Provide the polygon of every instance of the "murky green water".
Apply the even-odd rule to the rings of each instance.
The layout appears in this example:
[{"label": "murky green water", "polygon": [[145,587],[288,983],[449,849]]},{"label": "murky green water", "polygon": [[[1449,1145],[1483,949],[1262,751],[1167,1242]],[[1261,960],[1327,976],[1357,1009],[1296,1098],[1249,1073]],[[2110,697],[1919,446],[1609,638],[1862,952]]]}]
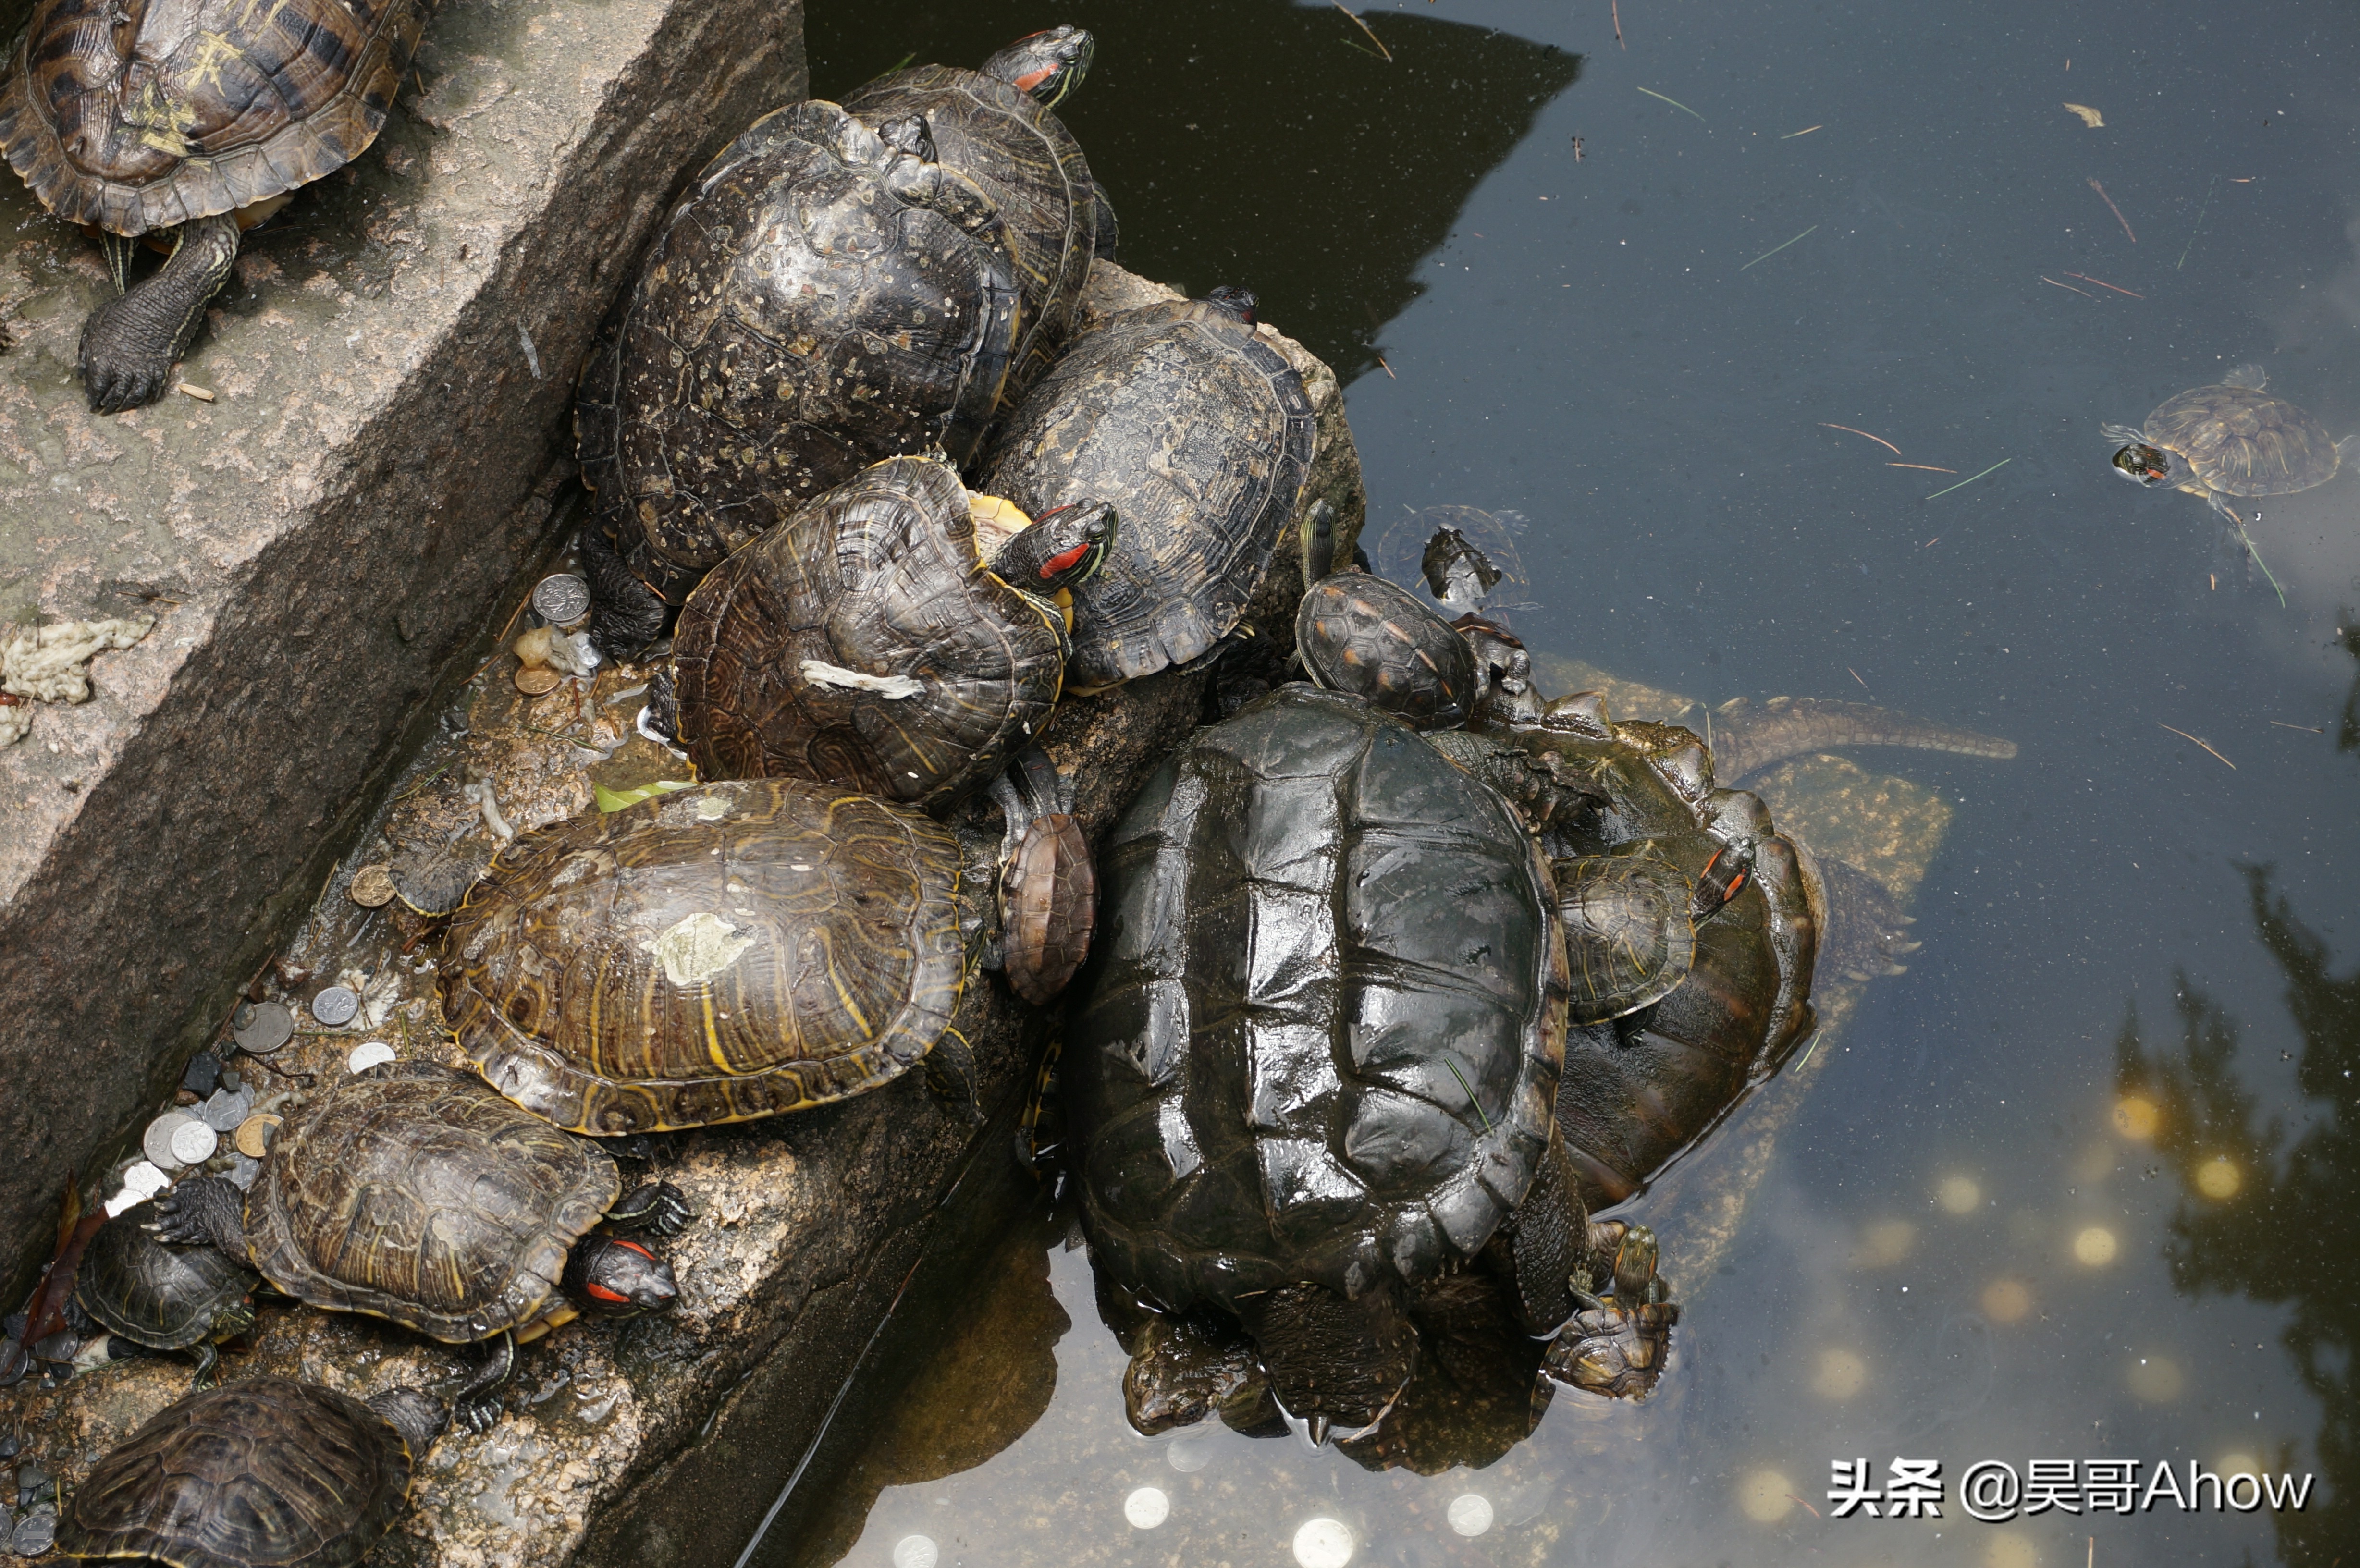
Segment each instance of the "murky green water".
[{"label": "murky green water", "polygon": [[[1063,18],[1099,31],[1099,65],[1068,113],[1122,214],[1127,266],[1196,289],[1240,282],[1346,376],[1376,526],[1441,501],[1522,510],[1538,608],[1518,623],[1535,647],[1709,702],[1786,693],[1871,700],[2018,740],[2013,764],[1870,752],[1860,760],[1937,788],[1956,814],[1918,897],[1911,971],[1869,986],[1775,1139],[1737,1230],[1704,1275],[1668,1251],[1664,1269],[1689,1306],[1663,1396],[1615,1410],[1562,1392],[1533,1437],[1489,1467],[1427,1477],[1221,1431],[1157,1443],[1130,1433],[1085,1263],[1045,1222],[1021,1234],[924,1378],[937,1395],[866,1430],[868,1455],[820,1520],[761,1542],[757,1562],[923,1565],[923,1537],[946,1563],[1285,1563],[1306,1520],[1341,1520],[1359,1563],[2332,1563],[2360,1543],[2360,1244],[2359,966],[2349,922],[2360,766],[2360,479],[2263,503],[2252,533],[2285,605],[2197,501],[2120,484],[2098,430],[2249,360],[2336,433],[2360,427],[2360,16],[2329,4],[1749,5],[1656,0],[1604,1],[1397,0],[1364,13],[1391,61],[1335,6],[1273,1],[873,7],[813,0],[814,91],[836,93],[904,57],[975,60],[1010,36]],[[1979,1522],[1962,1514],[1958,1482],[1983,1461],[2137,1461],[2134,1509]],[[1940,1460],[1943,1519],[1828,1518],[1831,1461]],[[2141,1508],[2155,1465],[2317,1475],[2303,1510]],[[1751,1134],[1743,1116],[1633,1208],[1669,1235]],[[1139,1488],[1164,1495],[1161,1523],[1126,1521]],[[1453,1528],[1456,1498],[1489,1505],[1481,1534]]]}]

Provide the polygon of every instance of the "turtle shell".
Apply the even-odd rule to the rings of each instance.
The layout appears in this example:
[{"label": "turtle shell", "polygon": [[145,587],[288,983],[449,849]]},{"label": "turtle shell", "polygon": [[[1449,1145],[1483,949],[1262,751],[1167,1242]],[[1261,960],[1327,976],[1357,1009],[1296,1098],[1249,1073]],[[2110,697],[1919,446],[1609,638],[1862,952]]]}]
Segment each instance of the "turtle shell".
[{"label": "turtle shell", "polygon": [[1018,837],[1001,875],[1000,893],[1006,975],[1011,988],[1027,1002],[1045,1007],[1062,992],[1087,959],[1095,929],[1097,900],[1095,866],[1078,820],[1069,813],[1051,813],[1033,819]]},{"label": "turtle shell", "polygon": [[1696,929],[1689,917],[1695,882],[1665,862],[1639,855],[1590,856],[1557,863],[1554,868],[1573,981],[1572,1018],[1577,1024],[1599,1023],[1633,1012],[1667,996],[1689,975],[1696,953]]},{"label": "turtle shell", "polygon": [[241,209],[320,180],[371,146],[437,0],[287,0],[261,8],[246,0],[199,0],[127,8],[110,0],[40,0],[0,86],[0,150],[46,207],[62,218],[129,236]]},{"label": "turtle shell", "polygon": [[58,1547],[72,1558],[133,1559],[179,1568],[339,1568],[358,1563],[402,1510],[418,1459],[394,1425],[358,1399],[319,1385],[258,1376],[191,1396],[165,1408],[97,1464],[72,1494],[59,1522]]},{"label": "turtle shell", "polygon": [[1468,642],[1450,624],[1403,587],[1365,572],[1345,572],[1317,581],[1306,590],[1297,613],[1295,641],[1306,670],[1317,685],[1360,696],[1422,729],[1452,727],[1467,721],[1478,691],[1476,660]]},{"label": "turtle shell", "polygon": [[176,1247],[158,1240],[148,1228],[157,1216],[152,1200],[134,1205],[101,1226],[92,1237],[75,1277],[75,1301],[112,1333],[150,1349],[180,1351],[212,1337],[216,1316],[242,1303],[260,1279],[214,1247]]},{"label": "turtle shell", "polygon": [[1411,727],[1354,697],[1290,684],[1192,737],[1158,772],[1115,831],[1099,864],[1111,934],[1089,995],[1069,1023],[1063,1072],[1096,1255],[1120,1282],[1172,1311],[1304,1281],[1354,1295],[1393,1275],[1414,1284],[1476,1254],[1527,1192],[1547,1143],[1568,981],[1549,874],[1510,803],[1434,750]]},{"label": "turtle shell", "polygon": [[1000,772],[1011,752],[1046,724],[1064,680],[1064,632],[1055,608],[1012,587],[980,564],[967,494],[950,467],[925,459],[889,459],[810,503],[712,572],[683,606],[674,635],[677,736],[707,778],[802,777],[890,799],[928,803],[952,799]]},{"label": "turtle shell", "polygon": [[1022,326],[1004,396],[1013,399],[1038,379],[1063,349],[1071,331],[1073,315],[1098,245],[1097,189],[1078,142],[1050,108],[1008,82],[974,70],[930,64],[895,72],[868,83],[845,100],[844,109],[873,127],[907,115],[923,115],[940,162],[963,173],[985,191],[1006,221],[1023,307]]},{"label": "turtle shell", "polygon": [[325,1091],[286,1118],[244,1203],[245,1226],[251,1260],[271,1285],[314,1306],[386,1318],[447,1343],[472,1343],[533,1321],[557,1288],[572,1248],[602,1218],[619,1193],[619,1174],[605,1150],[520,1109],[472,1076],[431,1062],[403,1060],[334,1078]]},{"label": "turtle shell", "polygon": [[838,788],[780,779],[702,786],[613,813],[586,814],[518,837],[467,900],[447,933],[440,999],[461,1050],[491,1084],[539,1116],[584,1133],[618,1135],[758,1118],[845,1098],[887,1083],[923,1058],[948,1025],[963,987],[965,955],[957,915],[962,856],[948,830],[920,813]]},{"label": "turtle shell", "polygon": [[1066,679],[1076,691],[1099,690],[1199,658],[1236,627],[1295,507],[1314,450],[1314,410],[1300,377],[1277,349],[1218,303],[1164,301],[1116,313],[1080,337],[1022,401],[991,450],[984,488],[1036,516],[1087,497],[1110,502],[1120,515],[1120,530],[1100,571],[1075,591],[1075,630]]},{"label": "turtle shell", "polygon": [[2259,371],[2242,372],[2254,385],[2233,382],[2191,389],[2166,400],[2148,417],[2144,432],[2150,442],[2183,456],[2210,491],[2234,495],[2269,495],[2301,492],[2324,483],[2339,472],[2340,452],[2325,428],[2300,407],[2262,391]]},{"label": "turtle shell", "polygon": [[709,568],[810,499],[890,454],[941,448],[964,463],[994,413],[1019,341],[1022,316],[1005,224],[979,189],[951,169],[894,147],[834,103],[810,102],[772,112],[723,149],[666,223],[634,289],[617,338],[591,361],[576,402],[576,430],[585,482],[595,492],[598,520],[627,568],[675,605]]}]

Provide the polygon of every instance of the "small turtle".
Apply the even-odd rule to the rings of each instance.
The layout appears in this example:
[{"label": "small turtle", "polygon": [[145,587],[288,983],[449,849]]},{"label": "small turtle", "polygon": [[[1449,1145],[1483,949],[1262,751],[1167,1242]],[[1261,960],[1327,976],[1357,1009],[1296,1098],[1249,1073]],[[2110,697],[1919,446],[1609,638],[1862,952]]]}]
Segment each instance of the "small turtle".
[{"label": "small turtle", "polygon": [[1306,674],[1319,686],[1360,696],[1421,729],[1455,727],[1468,720],[1479,690],[1474,652],[1453,626],[1402,587],[1367,572],[1349,571],[1322,577],[1307,588],[1296,615],[1295,643]]},{"label": "small turtle", "polygon": [[1697,928],[1733,898],[1746,879],[1754,846],[1749,843],[1716,850],[1699,876],[1690,877],[1669,863],[1644,854],[1590,855],[1555,863],[1553,869],[1574,979],[1571,1015],[1575,1024],[1599,1023],[1631,1014],[1665,998],[1689,977],[1697,954]]},{"label": "small turtle", "polygon": [[[1000,893],[1003,967],[1011,987],[1027,1002],[1044,1007],[1061,993],[1087,957],[1095,929],[1097,885],[1094,864],[1077,818],[1073,814],[1074,785],[1038,747],[1028,748],[993,786],[1005,824]],[[1037,1125],[1037,1114],[1028,1116],[1027,1127]]]},{"label": "small turtle", "polygon": [[514,1347],[585,1312],[613,1317],[668,1308],[679,1294],[670,1266],[624,1231],[677,1232],[688,1217],[684,1199],[667,1182],[648,1183],[619,1198],[620,1176],[606,1150],[520,1109],[472,1076],[431,1062],[405,1060],[343,1077],[286,1118],[253,1185],[245,1194],[223,1177],[185,1180],[156,1201],[161,1239],[181,1246],[209,1245],[257,1270],[276,1290],[317,1307],[383,1317],[447,1344],[492,1342],[490,1354],[453,1398],[456,1418],[472,1431],[486,1431],[499,1419],[500,1390],[513,1371]]},{"label": "small turtle", "polygon": [[1010,755],[1045,724],[1064,682],[1065,616],[1056,598],[1088,583],[1120,536],[1113,509],[1087,501],[995,536],[987,556],[979,551],[976,516],[992,498],[971,498],[949,465],[923,458],[891,458],[796,509],[783,523],[716,569],[684,605],[674,635],[672,724],[680,743],[708,778],[801,777],[921,805],[948,802],[1000,772]]},{"label": "small turtle", "polygon": [[1408,589],[1424,588],[1440,604],[1447,618],[1474,614],[1503,628],[1512,627],[1513,615],[1537,607],[1530,601],[1531,584],[1514,539],[1528,529],[1527,519],[1518,511],[1444,505],[1415,512],[1392,524],[1379,541],[1375,569],[1389,580]]},{"label": "small turtle", "polygon": [[213,1385],[218,1359],[215,1345],[252,1329],[257,1319],[252,1297],[260,1278],[236,1259],[211,1247],[175,1247],[157,1239],[154,1230],[159,1214],[152,1199],[127,1209],[98,1229],[85,1253],[75,1279],[76,1303],[114,1335],[148,1349],[173,1351],[193,1348],[198,1359],[192,1386],[200,1390]]},{"label": "small turtle", "polygon": [[[243,230],[273,214],[297,189],[325,177],[366,151],[375,138],[437,0],[283,0],[266,7],[233,0],[150,5],[111,0],[39,0],[0,85],[0,150],[45,206],[58,216],[98,230],[117,294],[90,315],[80,336],[79,368],[92,409],[110,413],[155,401],[202,321],[205,304],[228,278]],[[169,258],[153,277],[133,286],[130,267],[141,238],[169,243]]]},{"label": "small turtle", "polygon": [[990,445],[984,488],[1037,517],[1088,497],[1115,507],[1124,524],[1101,572],[1075,593],[1076,623],[1066,680],[1076,692],[1094,691],[1203,657],[1236,629],[1297,506],[1314,450],[1314,410],[1300,376],[1277,349],[1256,335],[1253,295],[1219,288],[1201,300],[1159,302],[1119,312],[1079,338],[1022,401]]},{"label": "small turtle", "polygon": [[449,1418],[442,1401],[415,1388],[394,1388],[364,1401],[313,1383],[257,1376],[191,1396],[165,1408],[98,1463],[72,1493],[58,1523],[57,1548],[69,1557],[193,1568],[322,1568],[359,1563],[406,1507],[410,1482]]},{"label": "small turtle", "polygon": [[1020,343],[1023,317],[1007,223],[982,188],[938,160],[923,119],[906,115],[872,128],[835,104],[811,101],[766,114],[718,155],[667,223],[633,289],[617,338],[592,359],[576,401],[576,429],[585,483],[594,491],[598,514],[583,544],[595,606],[590,635],[610,657],[628,657],[650,639],[707,571],[807,501],[891,454],[939,450],[966,463],[993,417]]},{"label": "small turtle", "polygon": [[933,64],[899,71],[866,84],[844,100],[845,111],[875,126],[918,115],[931,133],[937,160],[973,180],[1006,220],[1022,299],[1022,328],[1004,396],[1020,397],[1062,352],[1094,256],[1113,259],[1116,245],[1115,218],[1074,136],[1052,111],[1083,81],[1094,58],[1095,39],[1083,28],[1063,25],[1030,35],[988,59],[978,71]]},{"label": "small turtle", "polygon": [[2260,365],[2247,365],[2231,370],[2219,384],[2192,388],[2167,399],[2147,417],[2143,430],[2111,423],[2102,427],[2105,438],[2118,446],[2110,462],[2117,474],[2146,487],[2166,486],[2202,498],[2225,519],[2242,529],[2244,523],[2224,497],[2275,495],[2306,491],[2334,478],[2352,436],[2336,442],[2318,420],[2289,401],[2266,394],[2267,373]]}]

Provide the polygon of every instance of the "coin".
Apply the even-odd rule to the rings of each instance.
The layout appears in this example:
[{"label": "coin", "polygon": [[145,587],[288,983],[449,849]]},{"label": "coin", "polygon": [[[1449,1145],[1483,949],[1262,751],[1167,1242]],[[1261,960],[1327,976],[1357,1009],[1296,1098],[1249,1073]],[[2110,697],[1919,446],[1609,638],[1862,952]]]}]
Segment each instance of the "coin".
[{"label": "coin", "polygon": [[265,1055],[278,1051],[291,1039],[294,1029],[294,1018],[284,1005],[275,1002],[265,1002],[240,1009],[249,1014],[246,1020],[236,1028],[234,1038],[241,1050],[256,1055]]},{"label": "coin", "polygon": [[341,985],[333,985],[322,990],[312,998],[311,1011],[316,1020],[328,1028],[340,1028],[351,1021],[359,1012],[360,999],[350,988]]},{"label": "coin", "polygon": [[542,695],[555,689],[563,679],[557,670],[546,665],[519,667],[513,679],[519,691],[530,696]]},{"label": "coin", "polygon": [[531,596],[532,607],[545,620],[557,625],[567,625],[578,619],[590,609],[591,592],[584,578],[569,573],[556,573],[544,578],[536,585]]},{"label": "coin", "polygon": [[396,898],[396,888],[390,876],[389,866],[382,862],[359,867],[350,885],[349,895],[354,903],[363,908],[375,909],[381,908]]},{"label": "coin", "polygon": [[195,1124],[194,1119],[182,1112],[173,1111],[158,1117],[148,1125],[142,1138],[142,1149],[148,1160],[160,1171],[169,1171],[185,1163],[174,1154],[173,1140],[180,1127]]},{"label": "coin", "polygon": [[242,1124],[251,1111],[254,1099],[253,1091],[223,1089],[217,1091],[195,1110],[195,1116],[217,1133],[230,1133]]},{"label": "coin", "polygon": [[202,1121],[192,1119],[185,1122],[171,1132],[169,1145],[171,1155],[183,1165],[195,1166],[212,1158],[218,1145],[218,1136],[213,1128]]},{"label": "coin", "polygon": [[162,1192],[171,1185],[169,1177],[157,1165],[142,1160],[127,1166],[123,1174],[126,1191],[137,1192],[142,1200]]},{"label": "coin", "polygon": [[348,1071],[358,1074],[376,1065],[395,1061],[396,1053],[391,1047],[380,1041],[367,1041],[355,1048],[348,1056]]},{"label": "coin", "polygon": [[249,1116],[235,1128],[235,1142],[239,1154],[259,1160],[267,1151],[281,1122],[281,1117],[266,1113]]},{"label": "coin", "polygon": [[53,1512],[38,1510],[29,1514],[16,1525],[10,1548],[16,1554],[25,1557],[38,1557],[49,1551],[55,1540],[57,1516]]}]

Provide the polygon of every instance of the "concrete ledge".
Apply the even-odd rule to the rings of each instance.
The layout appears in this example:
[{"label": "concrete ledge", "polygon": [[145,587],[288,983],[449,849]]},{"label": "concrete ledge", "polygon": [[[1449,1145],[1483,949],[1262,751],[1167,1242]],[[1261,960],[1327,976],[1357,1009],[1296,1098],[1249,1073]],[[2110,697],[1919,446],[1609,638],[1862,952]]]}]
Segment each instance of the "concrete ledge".
[{"label": "concrete ledge", "polygon": [[575,367],[597,322],[681,180],[753,114],[804,91],[800,0],[466,0],[443,6],[377,146],[257,230],[181,376],[213,393],[102,420],[86,412],[71,371],[78,326],[104,287],[97,247],[44,219],[13,179],[1,197],[0,310],[12,346],[0,360],[0,623],[156,614],[147,640],[94,660],[95,702],[35,709],[30,737],[0,751],[0,1294],[19,1298],[70,1175],[93,1175],[314,895],[431,694],[460,669],[503,591],[545,548]]}]

